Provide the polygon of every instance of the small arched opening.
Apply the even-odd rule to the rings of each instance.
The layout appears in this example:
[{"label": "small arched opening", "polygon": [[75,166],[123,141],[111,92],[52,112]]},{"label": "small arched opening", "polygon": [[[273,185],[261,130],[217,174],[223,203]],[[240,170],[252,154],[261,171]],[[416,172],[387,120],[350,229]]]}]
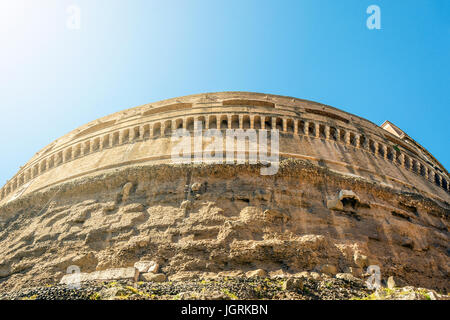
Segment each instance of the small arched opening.
[{"label": "small arched opening", "polygon": [[164,127],[164,134],[165,136],[169,136],[172,132],[172,122],[171,120],[167,120],[166,122],[165,120]]},{"label": "small arched opening", "polygon": [[161,136],[161,124],[162,123],[158,122],[153,125],[153,132],[152,136],[153,138],[157,138]]},{"label": "small arched opening", "polygon": [[220,128],[221,130],[225,130],[228,129],[228,116],[226,115],[222,115],[220,119]]},{"label": "small arched opening", "polygon": [[208,122],[208,128],[211,129],[217,129],[217,117],[214,115],[210,116],[209,115]]},{"label": "small arched opening", "polygon": [[254,119],[253,127],[256,131],[257,130],[261,129],[261,117],[259,116],[254,116],[253,120]]},{"label": "small arched opening", "polygon": [[246,130],[251,128],[251,126],[250,117],[248,115],[244,115],[243,118],[243,123],[242,121],[243,129],[245,129]]},{"label": "small arched opening", "polygon": [[292,133],[294,133],[294,123],[293,119],[287,119],[286,122],[287,120],[286,126],[287,132]]}]

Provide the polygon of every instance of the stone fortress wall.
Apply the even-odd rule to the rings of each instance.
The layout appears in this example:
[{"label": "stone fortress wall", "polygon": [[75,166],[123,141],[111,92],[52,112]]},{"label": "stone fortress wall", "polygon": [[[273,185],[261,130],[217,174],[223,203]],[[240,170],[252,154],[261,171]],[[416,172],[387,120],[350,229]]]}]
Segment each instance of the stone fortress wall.
[{"label": "stone fortress wall", "polygon": [[415,191],[444,202],[449,202],[450,185],[448,172],[428,151],[404,134],[396,134],[359,117],[322,104],[288,97],[244,92],[224,92],[194,95],[166,100],[122,111],[86,124],[55,141],[36,154],[0,191],[0,207],[26,194],[47,188],[74,178],[97,173],[103,170],[140,163],[170,163],[171,151],[171,134],[174,129],[183,128],[194,131],[194,121],[202,121],[204,129],[214,128],[227,129],[280,129],[280,157],[305,159],[342,173],[356,175],[371,181],[387,185],[398,189]]}]

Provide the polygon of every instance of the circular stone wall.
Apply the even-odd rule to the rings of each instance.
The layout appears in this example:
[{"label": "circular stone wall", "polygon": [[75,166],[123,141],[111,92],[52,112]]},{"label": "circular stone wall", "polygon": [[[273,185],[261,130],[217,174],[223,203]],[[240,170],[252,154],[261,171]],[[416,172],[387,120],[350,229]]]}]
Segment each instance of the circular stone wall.
[{"label": "circular stone wall", "polygon": [[[15,285],[24,279],[32,281],[59,280],[69,265],[77,264],[86,272],[121,266],[128,266],[143,258],[157,260],[166,274],[174,278],[185,272],[242,272],[258,268],[273,272],[299,272],[305,270],[333,273],[350,272],[360,276],[368,265],[379,265],[384,275],[395,275],[411,284],[448,289],[448,221],[450,194],[448,172],[429,152],[391,123],[379,127],[369,121],[326,105],[288,97],[242,92],[225,92],[195,95],[166,100],[122,111],[86,124],[55,141],[36,154],[0,191],[0,220],[1,224],[0,275],[6,284]],[[192,135],[191,142],[195,148],[196,123],[201,123],[203,130],[216,129],[223,133],[222,154],[231,153],[225,137],[227,130],[276,130],[279,134],[279,161],[275,175],[261,175],[262,164],[237,164],[197,162],[194,153],[191,164],[175,164],[171,156],[176,143],[172,136],[175,130],[184,129]],[[201,151],[207,148],[209,139],[200,141]],[[258,139],[256,154],[262,149]]]}]

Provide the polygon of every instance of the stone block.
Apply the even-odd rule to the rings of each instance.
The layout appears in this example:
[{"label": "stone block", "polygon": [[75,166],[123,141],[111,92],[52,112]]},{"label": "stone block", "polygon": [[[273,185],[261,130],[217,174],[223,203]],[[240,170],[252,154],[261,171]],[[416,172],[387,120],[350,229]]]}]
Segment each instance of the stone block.
[{"label": "stone block", "polygon": [[342,280],[356,282],[356,281],[360,281],[359,279],[355,277],[350,273],[338,273],[334,276],[338,279],[340,279]]},{"label": "stone block", "polygon": [[192,205],[191,201],[187,200],[186,200],[182,202],[180,206],[181,209],[190,209]]},{"label": "stone block", "polygon": [[158,272],[159,266],[156,262],[152,261],[139,261],[134,264],[134,267],[141,273],[148,273],[146,272],[156,273]]},{"label": "stone block", "polygon": [[91,273],[76,273],[64,275],[60,281],[61,284],[74,284],[79,282],[94,281],[124,280],[128,280],[137,281],[139,276],[139,271],[133,267],[127,268],[114,268],[100,271],[96,271]]},{"label": "stone block", "polygon": [[299,278],[288,278],[283,284],[282,289],[284,290],[293,291],[302,290],[303,288],[303,281]]},{"label": "stone block", "polygon": [[265,270],[261,269],[257,269],[257,270],[250,271],[246,273],[246,275],[248,278],[259,277],[264,277],[268,274],[267,273]]},{"label": "stone block", "polygon": [[166,281],[166,277],[164,274],[160,273],[154,274],[156,273],[152,273],[148,272],[150,273],[142,273],[139,278],[140,278],[141,281],[156,282],[162,282]]},{"label": "stone block", "polygon": [[344,208],[342,202],[337,198],[333,198],[335,199],[328,200],[327,203],[327,208],[333,210],[338,210],[342,211]]}]

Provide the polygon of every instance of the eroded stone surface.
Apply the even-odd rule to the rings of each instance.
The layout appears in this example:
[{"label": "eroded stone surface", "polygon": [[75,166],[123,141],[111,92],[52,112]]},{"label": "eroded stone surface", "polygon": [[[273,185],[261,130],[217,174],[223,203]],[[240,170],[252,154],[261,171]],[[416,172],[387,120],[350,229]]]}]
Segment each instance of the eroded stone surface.
[{"label": "eroded stone surface", "polygon": [[[403,283],[445,291],[449,288],[448,232],[450,205],[446,171],[428,152],[410,140],[403,140],[363,119],[323,105],[282,97],[243,93],[217,93],[204,100],[204,95],[185,97],[172,106],[168,101],[133,109],[129,114],[119,113],[83,127],[58,140],[50,149],[39,152],[0,192],[0,292],[34,284],[58,283],[70,265],[78,266],[85,274],[108,269],[132,267],[137,261],[155,261],[168,279],[191,279],[206,274],[241,275],[259,269],[282,275],[305,272],[317,279],[337,273],[349,273],[360,278],[370,265],[379,265],[384,281],[391,275]],[[274,176],[262,176],[259,165],[196,164],[178,165],[169,163],[171,147],[169,125],[190,126],[189,113],[197,120],[201,118],[210,125],[243,127],[274,126],[280,130],[280,165]]]},{"label": "eroded stone surface", "polygon": [[152,261],[139,261],[134,264],[134,267],[141,273],[145,273],[149,272],[153,273],[157,273],[159,266],[156,262]]},{"label": "eroded stone surface", "polygon": [[148,273],[144,273],[140,275],[140,280],[144,281],[153,282],[161,282],[166,281],[166,277],[164,274],[160,273],[154,273],[150,272]]},{"label": "eroded stone surface", "polygon": [[[300,162],[289,164],[276,179],[260,176],[258,170],[250,167],[216,167],[213,175],[207,166],[192,169],[159,167],[135,168],[103,176],[101,181],[86,179],[66,186],[62,197],[43,210],[39,202],[35,203],[32,198],[21,204],[29,214],[16,214],[0,232],[0,239],[4,245],[0,247],[1,260],[2,290],[39,283],[59,282],[70,265],[77,265],[85,273],[112,268],[129,267],[140,261],[154,261],[160,265],[161,272],[174,279],[191,278],[207,273],[245,272],[262,269],[269,273],[281,270],[293,274],[305,271],[340,273],[351,271],[358,277],[371,265],[380,265],[383,280],[392,275],[407,284],[444,290],[448,287],[447,227],[448,223],[447,211],[439,203],[398,193],[394,198],[391,190],[372,186],[361,181],[357,184],[345,177],[326,178],[322,171]],[[328,209],[324,203],[327,196],[322,190],[309,187],[319,177],[323,177],[318,183],[327,186],[331,194],[336,195],[344,183],[350,183],[361,198],[367,197],[380,205],[356,209],[360,219]],[[208,181],[208,189],[201,200],[193,200],[188,216],[179,206],[184,194],[185,180],[188,173]],[[105,215],[105,207],[109,208],[116,193],[104,189],[105,184],[122,189],[124,179],[132,179],[142,193],[131,193],[127,204],[117,204],[113,211]],[[415,206],[419,214],[409,221],[392,214],[391,208],[398,205],[399,201]],[[247,201],[238,201],[233,195],[237,189]],[[222,182],[229,176],[235,177],[228,186]],[[264,201],[262,195],[272,192],[271,200]],[[42,201],[52,195],[50,191],[40,195]],[[413,241],[414,246],[405,246],[405,237]],[[321,270],[325,265],[334,266],[337,270]],[[79,212],[89,212],[81,223]],[[74,202],[72,194],[78,194],[80,198]],[[267,214],[267,210],[272,210],[278,214]]]}]

